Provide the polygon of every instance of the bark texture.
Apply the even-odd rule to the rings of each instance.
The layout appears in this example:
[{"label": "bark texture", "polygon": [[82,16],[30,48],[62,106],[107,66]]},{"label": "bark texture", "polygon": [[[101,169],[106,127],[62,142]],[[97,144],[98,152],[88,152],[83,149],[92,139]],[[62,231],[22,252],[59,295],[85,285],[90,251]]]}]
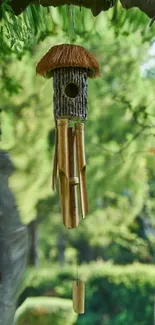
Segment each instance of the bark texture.
[{"label": "bark texture", "polygon": [[20,284],[27,261],[27,232],[25,227],[21,225],[13,194],[10,190],[8,184],[8,179],[13,170],[13,167],[6,153],[0,150],[0,325],[13,325],[14,321],[14,316],[16,305],[16,299],[18,295],[19,289]]},{"label": "bark texture", "polygon": [[[83,68],[77,68],[71,67],[69,68],[65,68],[55,69],[53,72],[53,79],[54,97],[53,95],[54,103],[54,115],[55,119],[64,118],[75,120],[87,120],[87,81],[88,77],[87,74],[87,70]],[[72,85],[76,85],[78,93],[74,97],[74,93],[66,95],[65,89],[67,85]]]}]

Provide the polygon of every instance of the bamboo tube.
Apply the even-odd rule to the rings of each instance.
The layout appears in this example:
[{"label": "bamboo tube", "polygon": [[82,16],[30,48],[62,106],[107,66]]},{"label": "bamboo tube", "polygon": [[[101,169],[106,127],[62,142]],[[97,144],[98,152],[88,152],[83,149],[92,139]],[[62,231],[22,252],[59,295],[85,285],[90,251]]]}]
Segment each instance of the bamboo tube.
[{"label": "bamboo tube", "polygon": [[57,127],[56,125],[55,134],[55,150],[54,155],[53,166],[52,181],[52,187],[53,191],[56,191],[56,185],[57,173],[58,157],[58,134]]},{"label": "bamboo tube", "polygon": [[63,220],[64,225],[68,228],[71,228],[70,215],[69,206],[70,208],[69,191],[69,171],[68,152],[69,154],[68,147],[68,120],[66,119],[59,119],[61,120],[57,120],[58,140],[58,167],[59,171],[60,187],[61,208],[62,212]]},{"label": "bamboo tube", "polygon": [[82,217],[84,218],[88,213],[88,201],[87,197],[86,180],[86,161],[85,157],[84,138],[84,124],[82,123],[77,123],[75,126],[76,137],[77,149],[77,153],[78,171],[79,177],[80,191],[81,207]]},{"label": "bamboo tube", "polygon": [[75,280],[77,281],[73,281],[72,290],[73,306],[74,311],[79,314],[83,314],[84,313],[85,305],[85,284],[80,280]]},{"label": "bamboo tube", "polygon": [[69,148],[69,174],[70,186],[69,184],[70,192],[70,212],[71,224],[71,228],[75,228],[77,227],[79,223],[78,204],[78,197],[77,186],[79,182],[78,176],[77,178],[76,175],[76,140],[74,128],[68,128],[68,132]]}]

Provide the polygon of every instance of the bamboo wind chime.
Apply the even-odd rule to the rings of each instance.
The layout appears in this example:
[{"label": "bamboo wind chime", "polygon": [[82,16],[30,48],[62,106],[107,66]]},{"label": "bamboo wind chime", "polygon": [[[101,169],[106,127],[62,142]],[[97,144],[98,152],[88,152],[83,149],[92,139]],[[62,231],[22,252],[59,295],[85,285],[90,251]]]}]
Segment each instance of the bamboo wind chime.
[{"label": "bamboo wind chime", "polygon": [[[59,174],[59,184],[61,207],[63,222],[66,227],[70,229],[78,227],[80,220],[78,202],[80,201],[81,211],[82,219],[88,214],[88,205],[86,183],[86,163],[84,143],[84,122],[87,118],[87,83],[88,77],[93,78],[99,76],[99,65],[95,58],[87,51],[83,47],[74,45],[64,44],[52,47],[49,51],[41,60],[38,64],[36,69],[37,73],[48,78],[53,77],[54,99],[54,114],[56,130],[55,143],[55,150],[53,168],[52,186],[54,191],[56,190],[57,169]],[[83,282],[77,278],[73,283],[73,307],[75,312],[79,314],[84,313],[85,293],[85,286]],[[80,200],[78,199],[78,189],[80,194]]]},{"label": "bamboo wind chime", "polygon": [[36,69],[36,73],[48,78],[53,77],[54,99],[54,115],[56,127],[55,148],[52,184],[53,190],[56,190],[56,184],[57,170],[58,168],[59,177],[60,197],[63,220],[64,225],[69,229],[76,228],[79,224],[80,219],[78,209],[78,188],[79,186],[81,213],[83,219],[88,214],[88,205],[86,183],[86,164],[84,142],[84,122],[87,118],[87,81],[88,77],[93,78],[99,75],[99,66],[97,60],[86,50],[81,46],[66,44],[62,44],[51,48],[38,64]]}]

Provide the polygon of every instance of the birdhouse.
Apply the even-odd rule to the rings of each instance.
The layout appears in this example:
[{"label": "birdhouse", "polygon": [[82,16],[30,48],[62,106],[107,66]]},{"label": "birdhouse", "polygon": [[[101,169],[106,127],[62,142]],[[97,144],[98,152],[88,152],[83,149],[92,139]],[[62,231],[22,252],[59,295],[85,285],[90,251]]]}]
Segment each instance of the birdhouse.
[{"label": "birdhouse", "polygon": [[78,188],[79,186],[81,213],[83,219],[88,213],[88,205],[85,174],[86,172],[86,163],[84,145],[84,122],[87,118],[87,103],[88,77],[93,78],[99,76],[99,66],[97,60],[86,50],[81,46],[66,44],[62,44],[51,48],[48,53],[44,56],[38,64],[36,70],[38,74],[48,78],[53,77],[53,84],[54,94],[53,98],[54,116],[56,123],[55,152],[54,158],[53,177],[52,185],[54,190],[56,189],[57,168],[59,172],[60,196],[62,213],[64,225],[69,229],[78,227],[80,219],[78,209]]}]

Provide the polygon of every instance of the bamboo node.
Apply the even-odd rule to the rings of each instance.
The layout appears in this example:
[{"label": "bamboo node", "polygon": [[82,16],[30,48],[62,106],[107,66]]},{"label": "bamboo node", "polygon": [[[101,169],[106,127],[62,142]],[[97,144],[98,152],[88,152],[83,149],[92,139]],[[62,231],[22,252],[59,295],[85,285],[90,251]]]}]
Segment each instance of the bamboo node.
[{"label": "bamboo node", "polygon": [[69,180],[70,184],[73,185],[78,185],[79,183],[79,178],[77,177],[71,177]]}]

